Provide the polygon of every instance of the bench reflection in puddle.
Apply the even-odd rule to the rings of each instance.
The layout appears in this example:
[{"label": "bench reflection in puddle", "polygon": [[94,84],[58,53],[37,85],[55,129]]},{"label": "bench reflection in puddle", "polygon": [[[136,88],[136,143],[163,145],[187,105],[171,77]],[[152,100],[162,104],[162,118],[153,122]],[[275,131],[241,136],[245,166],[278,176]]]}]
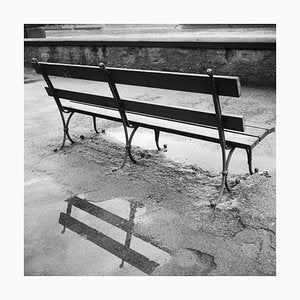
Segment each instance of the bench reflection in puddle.
[{"label": "bench reflection in puddle", "polygon": [[[160,265],[158,261],[165,261],[171,258],[169,254],[153,245],[147,244],[150,248],[149,257],[153,253],[159,256],[155,261],[150,259],[136,250],[132,249],[132,240],[134,236],[136,247],[144,253],[145,247],[141,244],[146,244],[145,238],[133,232],[135,218],[137,210],[141,205],[136,202],[130,202],[117,200],[118,203],[110,203],[112,201],[97,202],[98,206],[76,196],[67,200],[67,213],[61,212],[59,222],[63,227],[62,234],[67,228],[121,259],[120,269],[122,268],[125,261],[148,275],[152,273],[154,269]],[[116,208],[125,205],[129,206],[129,219],[124,218],[98,205],[105,206],[109,203],[108,207]],[[72,210],[74,206],[77,211]],[[79,219],[76,218],[79,212]],[[125,243],[124,240],[124,232],[125,234]],[[98,227],[96,230],[94,227]]]}]

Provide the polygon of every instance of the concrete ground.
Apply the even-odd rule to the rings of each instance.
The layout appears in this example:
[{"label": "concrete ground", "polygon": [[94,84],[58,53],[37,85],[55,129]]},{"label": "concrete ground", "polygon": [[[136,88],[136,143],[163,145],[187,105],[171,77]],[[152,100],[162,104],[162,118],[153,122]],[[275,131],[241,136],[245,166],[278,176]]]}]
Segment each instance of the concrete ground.
[{"label": "concrete ground", "polygon": [[[133,165],[129,161],[122,170],[112,172],[122,161],[124,150],[122,131],[119,123],[97,119],[100,134],[94,134],[91,117],[75,115],[70,124],[70,133],[76,142],[73,146],[69,144],[62,150],[53,152],[61,144],[62,132],[60,116],[53,100],[46,95],[42,78],[30,69],[25,69],[24,87],[25,113],[25,200],[25,275],[173,275],[276,275],[275,148],[275,133],[268,136],[254,150],[254,165],[260,168],[261,172],[250,176],[247,172],[246,153],[238,151],[234,154],[230,170],[229,183],[239,182],[230,194],[226,193],[214,212],[209,206],[210,200],[215,197],[220,183],[221,157],[219,146],[168,134],[161,134],[161,144],[168,144],[168,151],[158,153],[155,149],[153,133],[147,130],[138,131],[133,143],[133,153],[141,164]],[[223,111],[243,115],[250,122],[275,124],[275,89],[242,87],[242,98],[237,99],[226,97],[222,98]],[[61,235],[63,226],[59,223],[60,212],[66,213],[66,199],[76,196],[92,203],[95,211],[100,211],[121,223],[134,217],[134,227],[127,231],[133,233],[130,246],[133,264],[126,263],[120,268],[122,254],[127,255],[129,251],[122,246],[126,239],[126,232],[104,220],[99,214],[95,216],[73,206],[71,215],[73,222],[79,225],[75,228],[80,234],[68,229]],[[210,97],[186,93],[164,92],[160,90],[120,87],[121,96],[145,101],[162,103],[202,109],[213,109]],[[73,86],[77,90],[97,93],[104,85],[80,81],[70,82],[65,79],[57,79],[53,82],[59,87]],[[99,234],[88,235],[92,227],[106,236],[100,240]],[[132,214],[132,203],[137,203],[136,214]],[[147,273],[149,264],[154,267]]]}]

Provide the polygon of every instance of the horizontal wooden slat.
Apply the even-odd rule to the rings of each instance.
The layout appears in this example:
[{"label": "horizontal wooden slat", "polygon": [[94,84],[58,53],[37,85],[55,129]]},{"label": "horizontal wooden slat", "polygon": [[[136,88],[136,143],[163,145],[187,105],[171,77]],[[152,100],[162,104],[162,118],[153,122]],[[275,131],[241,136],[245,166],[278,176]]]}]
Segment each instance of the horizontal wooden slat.
[{"label": "horizontal wooden slat", "polygon": [[[134,101],[124,100],[124,107],[126,111],[131,112],[139,113],[144,115],[155,116],[161,118],[170,120],[174,120],[191,124],[196,124],[217,127],[217,118],[215,112],[202,111],[178,107],[161,105],[151,104],[144,102],[138,102]],[[223,125],[225,129],[231,129],[237,131],[244,131],[244,121],[242,116],[238,116],[226,114],[223,114],[222,117]]]},{"label": "horizontal wooden slat", "polygon": [[67,228],[80,235],[85,235],[86,239],[92,242],[98,246],[109,252],[133,266],[137,268],[143,272],[147,274],[151,274],[152,272],[159,264],[154,261],[149,260],[148,258],[132,249],[129,248],[115,240],[91,227],[87,225],[64,213],[60,213],[59,223]]},{"label": "horizontal wooden slat", "polygon": [[[244,130],[243,135],[246,135],[256,137],[260,139],[261,140],[269,133],[267,129],[251,127],[252,126],[247,126],[247,122],[245,126],[245,132]],[[231,130],[227,130],[225,131],[232,132],[236,133],[236,131]]]},{"label": "horizontal wooden slat", "polygon": [[267,134],[269,134],[275,131],[275,127],[274,125],[262,124],[256,124],[247,122],[247,126],[253,128],[253,130],[260,129],[266,130],[267,132]]},{"label": "horizontal wooden slat", "polygon": [[255,128],[251,126],[247,126],[247,123],[245,127],[245,132],[242,133],[244,134],[252,136],[259,138],[260,141],[266,137],[269,133],[270,132],[266,129],[260,128]]},{"label": "horizontal wooden slat", "polygon": [[[171,106],[159,105],[145,102],[128,100],[122,100],[126,111],[145,115],[154,116],[165,119],[174,120],[191,124],[198,124],[216,127],[217,123],[216,114],[212,112],[201,111],[190,109]],[[117,109],[117,106],[113,98],[94,95],[70,91],[58,89],[54,89],[56,94],[60,98],[70,100],[74,100],[83,103],[91,104],[109,108]],[[244,132],[244,121],[242,116],[238,116],[225,114],[222,116],[224,128]],[[49,88],[45,88],[49,96],[53,96],[52,92]]]},{"label": "horizontal wooden slat", "polygon": [[[201,74],[179,73],[130,69],[114,68],[107,68],[110,72],[116,84],[121,84],[157,88],[200,93],[207,94],[211,94],[211,90],[210,81],[208,75]],[[50,63],[44,63],[40,62],[39,65],[47,75],[71,78],[106,82],[106,77],[103,71],[101,71],[99,67],[93,66],[86,66]],[[240,82],[238,77],[224,76],[217,76],[216,74],[215,79],[217,88],[219,95],[236,97],[240,97]],[[41,70],[34,64],[33,65],[37,73],[41,74]]]},{"label": "horizontal wooden slat", "polygon": [[[163,132],[167,132],[189,137],[196,138],[217,143],[219,142],[218,130],[215,128],[189,124],[146,116],[131,113],[127,113],[127,117],[130,123],[136,125],[151,129],[157,129]],[[119,111],[115,110],[88,105],[72,102],[70,102],[70,106],[65,108],[89,115],[94,115],[116,121],[121,121],[120,118]],[[258,137],[244,134],[242,133],[230,131],[225,131],[225,137],[228,145],[247,149],[253,148],[260,140]]]}]

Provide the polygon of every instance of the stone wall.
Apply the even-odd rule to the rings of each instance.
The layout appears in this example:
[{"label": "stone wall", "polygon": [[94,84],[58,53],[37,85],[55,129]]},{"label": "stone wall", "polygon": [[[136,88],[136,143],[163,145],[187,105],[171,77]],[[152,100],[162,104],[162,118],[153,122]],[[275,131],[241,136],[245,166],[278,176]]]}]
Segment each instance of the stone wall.
[{"label": "stone wall", "polygon": [[242,85],[251,85],[272,86],[276,86],[276,50],[272,49],[236,49],[232,48],[208,49],[198,47],[188,48],[138,47],[98,46],[47,45],[25,45],[25,56],[24,58],[25,66],[30,66],[31,58],[36,57],[39,61],[91,65],[97,65],[101,62],[112,67],[118,67],[170,71],[201,73],[205,73],[207,68],[212,68],[215,74],[222,75],[240,76]]}]

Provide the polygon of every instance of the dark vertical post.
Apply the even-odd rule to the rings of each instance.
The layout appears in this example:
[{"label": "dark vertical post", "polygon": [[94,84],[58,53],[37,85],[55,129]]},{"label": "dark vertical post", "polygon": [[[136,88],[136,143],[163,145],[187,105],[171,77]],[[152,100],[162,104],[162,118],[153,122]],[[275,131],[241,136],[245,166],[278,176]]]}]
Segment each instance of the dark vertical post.
[{"label": "dark vertical post", "polygon": [[110,89],[117,106],[122,122],[124,130],[126,143],[125,150],[125,156],[122,164],[120,168],[124,166],[126,162],[127,156],[135,163],[136,163],[131,153],[131,142],[133,135],[137,129],[135,126],[130,137],[129,136],[127,127],[131,128],[134,127],[130,125],[127,118],[124,106],[122,100],[121,100],[116,86],[111,73],[106,69],[104,64],[100,63],[99,66],[100,70],[101,70],[105,73],[107,80]]},{"label": "dark vertical post", "polygon": [[247,163],[248,161],[249,172],[251,175],[254,174],[252,167],[252,149],[246,149],[247,155]]},{"label": "dark vertical post", "polygon": [[[61,149],[64,147],[66,139],[67,136],[71,143],[75,143],[74,142],[71,138],[68,132],[68,125],[71,118],[74,113],[73,111],[66,122],[63,113],[70,113],[70,111],[65,111],[62,106],[59,97],[58,97],[55,89],[49,77],[43,69],[39,64],[37,60],[38,59],[33,58],[32,60],[32,64],[33,68],[38,72],[36,73],[41,73],[52,94],[57,106],[62,120],[64,133],[63,136],[63,140],[62,144],[60,148]],[[57,149],[53,150],[56,151],[56,150]]]},{"label": "dark vertical post", "polygon": [[222,119],[221,107],[220,104],[217,88],[213,74],[211,69],[208,69],[207,72],[208,76],[210,77],[210,81],[212,90],[212,94],[213,98],[214,106],[217,118],[217,126],[219,134],[220,143],[221,147],[225,149],[226,148],[226,144],[224,130]]},{"label": "dark vertical post", "polygon": [[99,66],[99,68],[105,72],[110,89],[115,100],[120,114],[121,119],[125,126],[130,127],[131,127],[128,121],[122,101],[120,98],[118,91],[115,84],[112,76],[110,72],[106,69],[104,64],[100,63]]},{"label": "dark vertical post", "polygon": [[162,150],[161,149],[159,145],[159,139],[160,131],[156,129],[154,129],[155,134],[155,138],[156,146],[158,150]]},{"label": "dark vertical post", "polygon": [[221,108],[219,99],[218,92],[214,77],[213,78],[213,73],[211,69],[208,69],[207,71],[208,77],[209,75],[211,85],[213,101],[216,115],[217,125],[219,136],[220,144],[222,151],[222,181],[218,197],[217,198],[212,204],[212,207],[215,207],[217,203],[221,200],[223,193],[227,177],[228,172],[226,162],[226,143],[222,118]]},{"label": "dark vertical post", "polygon": [[93,116],[93,123],[94,129],[97,134],[99,133],[97,129],[96,118],[97,117]]}]

